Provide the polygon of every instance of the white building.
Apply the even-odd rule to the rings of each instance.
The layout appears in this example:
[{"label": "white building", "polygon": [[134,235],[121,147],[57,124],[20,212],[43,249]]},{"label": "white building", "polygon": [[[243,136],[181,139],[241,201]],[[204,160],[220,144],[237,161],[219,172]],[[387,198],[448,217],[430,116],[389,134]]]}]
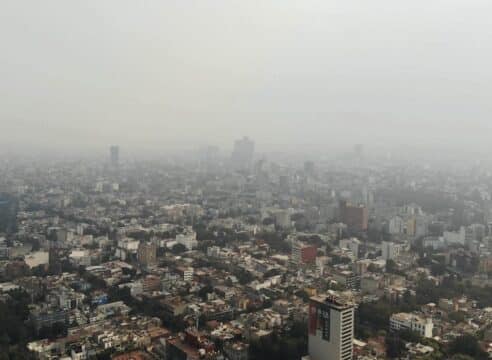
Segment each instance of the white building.
[{"label": "white building", "polygon": [[354,322],[354,305],[340,300],[332,296],[317,296],[310,299],[309,310],[309,323],[308,327],[309,337],[308,351],[311,360],[351,360],[353,356]]},{"label": "white building", "polygon": [[359,248],[361,244],[360,240],[356,238],[351,238],[349,239],[344,239],[340,240],[340,242],[339,246],[341,249],[345,249],[350,251],[355,259],[358,259],[359,255]]},{"label": "white building", "polygon": [[70,260],[76,265],[89,266],[91,265],[91,259],[89,251],[85,249],[76,249],[72,250],[69,256]]},{"label": "white building", "polygon": [[192,250],[192,249],[197,247],[198,243],[196,239],[196,232],[190,232],[192,233],[180,234],[176,235],[176,239],[177,243],[178,243],[185,246],[188,250]]},{"label": "white building", "polygon": [[409,313],[395,313],[390,318],[390,330],[395,331],[406,330],[410,330],[415,332],[424,337],[429,338],[433,337],[433,323],[431,318],[427,318],[425,319],[417,315]]},{"label": "white building", "polygon": [[426,217],[424,216],[417,216],[415,220],[415,237],[417,237],[426,236],[428,232],[428,222]]},{"label": "white building", "polygon": [[393,260],[397,258],[400,254],[400,250],[401,246],[400,245],[393,242],[382,241],[382,256],[384,260]]},{"label": "white building", "polygon": [[445,241],[447,245],[460,245],[464,246],[466,242],[466,231],[465,227],[461,227],[459,231],[457,232],[451,232],[445,231],[443,234],[444,241]]},{"label": "white building", "polygon": [[211,246],[207,248],[207,256],[210,257],[219,258],[221,253],[221,248],[217,246]]},{"label": "white building", "polygon": [[405,230],[406,225],[404,220],[400,217],[399,216],[395,216],[389,220],[388,227],[388,232],[393,235],[398,234],[403,234]]},{"label": "white building", "polygon": [[186,282],[192,281],[193,279],[194,273],[194,269],[193,267],[189,267],[185,269],[184,268],[183,275],[183,280]]},{"label": "white building", "polygon": [[290,214],[288,210],[278,210],[274,212],[275,222],[278,227],[283,228],[290,228],[291,226],[291,218]]}]

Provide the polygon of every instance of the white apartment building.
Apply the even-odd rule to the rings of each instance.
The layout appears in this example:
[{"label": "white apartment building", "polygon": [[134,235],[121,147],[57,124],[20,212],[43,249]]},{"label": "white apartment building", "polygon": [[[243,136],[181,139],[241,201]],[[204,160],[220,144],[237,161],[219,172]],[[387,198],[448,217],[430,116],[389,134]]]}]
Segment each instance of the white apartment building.
[{"label": "white apartment building", "polygon": [[188,250],[191,250],[197,246],[198,244],[196,237],[196,233],[194,232],[190,232],[192,233],[180,234],[176,235],[176,239],[177,243],[184,245]]},{"label": "white apartment building", "polygon": [[401,245],[400,247],[400,245],[393,242],[382,241],[382,256],[384,260],[393,260],[397,258],[400,254]]},{"label": "white apartment building", "polygon": [[417,315],[409,313],[395,313],[390,318],[390,330],[395,331],[406,330],[410,330],[415,332],[424,337],[429,338],[433,337],[433,324],[432,319],[428,318],[423,318]]}]

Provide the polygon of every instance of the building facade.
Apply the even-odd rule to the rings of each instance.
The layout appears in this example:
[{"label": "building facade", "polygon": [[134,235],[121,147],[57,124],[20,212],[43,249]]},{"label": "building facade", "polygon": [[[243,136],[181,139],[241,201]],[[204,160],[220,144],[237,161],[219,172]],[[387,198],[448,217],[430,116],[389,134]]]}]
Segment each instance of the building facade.
[{"label": "building facade", "polygon": [[395,331],[408,330],[413,331],[424,337],[431,338],[433,334],[433,323],[431,318],[425,319],[417,315],[408,313],[395,313],[390,318],[390,330]]},{"label": "building facade", "polygon": [[308,349],[311,360],[351,360],[353,356],[354,323],[354,305],[331,296],[318,296],[310,299],[309,312],[309,342]]}]

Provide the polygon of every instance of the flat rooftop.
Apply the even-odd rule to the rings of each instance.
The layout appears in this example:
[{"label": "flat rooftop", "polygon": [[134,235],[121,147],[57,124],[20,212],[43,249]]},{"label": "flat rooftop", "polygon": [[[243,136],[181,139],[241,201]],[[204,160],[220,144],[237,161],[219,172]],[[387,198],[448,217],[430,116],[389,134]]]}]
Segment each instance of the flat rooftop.
[{"label": "flat rooftop", "polygon": [[345,310],[354,307],[354,304],[338,297],[333,295],[318,295],[310,298],[311,302],[314,302],[319,304],[326,305],[332,308],[334,308],[338,310]]}]

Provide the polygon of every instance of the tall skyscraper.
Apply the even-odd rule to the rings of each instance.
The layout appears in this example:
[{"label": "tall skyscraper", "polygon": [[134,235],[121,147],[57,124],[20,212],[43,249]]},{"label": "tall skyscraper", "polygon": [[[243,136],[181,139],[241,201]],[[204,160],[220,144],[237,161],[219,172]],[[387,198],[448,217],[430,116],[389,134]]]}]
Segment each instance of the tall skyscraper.
[{"label": "tall skyscraper", "polygon": [[110,165],[113,167],[117,167],[119,164],[119,146],[116,146],[114,145],[110,147]]},{"label": "tall skyscraper", "polygon": [[353,356],[354,322],[354,305],[337,298],[334,296],[331,295],[327,296],[317,296],[310,299],[309,312],[309,340],[308,349],[310,360],[351,360]]},{"label": "tall skyscraper", "polygon": [[231,159],[232,165],[235,169],[241,170],[245,170],[250,169],[252,164],[255,148],[255,143],[247,137],[242,138],[244,139],[237,140],[235,141]]},{"label": "tall skyscraper", "polygon": [[63,251],[61,244],[57,241],[49,241],[49,270],[51,274],[60,274],[62,271],[62,264],[61,260]]}]

